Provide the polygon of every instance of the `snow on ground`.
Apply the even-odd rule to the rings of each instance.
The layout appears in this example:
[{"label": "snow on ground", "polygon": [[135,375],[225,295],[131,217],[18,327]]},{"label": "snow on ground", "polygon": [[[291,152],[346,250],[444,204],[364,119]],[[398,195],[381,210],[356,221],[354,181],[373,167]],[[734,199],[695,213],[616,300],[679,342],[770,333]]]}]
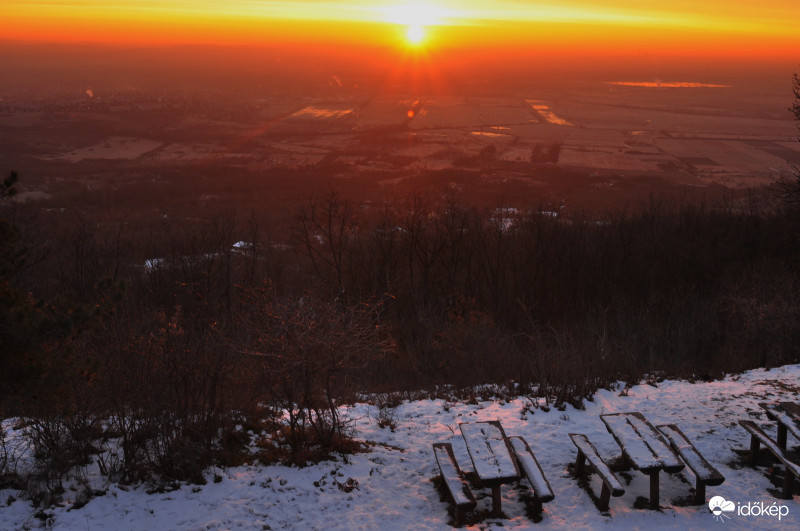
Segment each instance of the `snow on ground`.
[{"label": "snow on ground", "polygon": [[[360,438],[374,443],[371,452],[303,468],[254,465],[207,472],[208,485],[187,485],[168,493],[147,493],[147,487],[106,486],[100,476],[91,479],[107,492],[74,510],[69,490],[62,506],[46,509],[43,516],[15,491],[0,491],[0,529],[50,528],[91,530],[228,529],[452,529],[447,503],[441,500],[431,480],[439,474],[432,451],[433,442],[451,442],[462,469],[473,470],[458,425],[463,422],[500,420],[507,435],[521,435],[528,441],[555,493],[555,500],[545,505],[542,521],[535,523],[529,519],[521,492],[509,484],[503,487],[503,510],[507,518],[486,518],[474,528],[567,529],[800,529],[800,496],[781,501],[763,466],[752,470],[734,450],[748,447],[749,437],[736,421],[752,417],[766,426],[774,438],[776,430],[760,411],[759,400],[800,400],[800,364],[769,370],[756,370],[709,384],[671,381],[634,386],[626,392],[603,390],[582,410],[527,410],[528,399],[487,401],[472,405],[434,400],[407,402],[396,408],[397,429],[378,428],[376,407],[358,404],[342,412],[353,421]],[[716,521],[707,505],[695,506],[675,502],[689,496],[695,480],[688,470],[672,476],[661,473],[661,507],[658,512],[641,508],[649,492],[648,477],[634,471],[619,474],[626,489],[624,496],[611,499],[609,513],[600,513],[589,495],[569,473],[568,466],[575,461],[576,451],[567,434],[574,432],[586,434],[604,458],[613,459],[620,451],[599,418],[599,414],[639,410],[653,424],[676,423],[726,479],[722,485],[708,488],[706,497],[720,496],[741,506],[761,502],[788,510],[787,516],[745,516],[734,513],[724,522]],[[490,491],[475,489],[479,512],[491,508]],[[589,485],[599,495],[600,481],[593,475]],[[341,489],[349,480],[354,489]]]},{"label": "snow on ground", "polygon": [[79,162],[84,160],[99,159],[116,159],[133,160],[146,153],[154,150],[163,144],[159,141],[147,139],[112,136],[98,144],[79,149],[63,155],[60,158],[73,162]]}]

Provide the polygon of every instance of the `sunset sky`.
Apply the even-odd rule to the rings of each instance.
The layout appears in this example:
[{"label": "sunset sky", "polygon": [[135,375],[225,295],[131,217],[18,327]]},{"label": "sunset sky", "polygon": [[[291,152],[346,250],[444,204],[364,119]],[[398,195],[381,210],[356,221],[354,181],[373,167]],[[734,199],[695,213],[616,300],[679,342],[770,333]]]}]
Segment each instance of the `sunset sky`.
[{"label": "sunset sky", "polygon": [[57,42],[216,43],[220,44],[340,41],[368,46],[402,45],[436,47],[526,45],[547,46],[562,50],[577,48],[603,50],[625,49],[635,45],[643,50],[676,53],[742,54],[769,57],[800,55],[800,3],[796,0],[711,0],[707,2],[684,0],[656,0],[646,3],[639,0],[578,0],[533,2],[528,0],[412,0],[408,1],[326,0],[229,0],[225,2],[194,0],[172,1],[150,0],[6,0],[3,4],[4,38],[11,40]]}]

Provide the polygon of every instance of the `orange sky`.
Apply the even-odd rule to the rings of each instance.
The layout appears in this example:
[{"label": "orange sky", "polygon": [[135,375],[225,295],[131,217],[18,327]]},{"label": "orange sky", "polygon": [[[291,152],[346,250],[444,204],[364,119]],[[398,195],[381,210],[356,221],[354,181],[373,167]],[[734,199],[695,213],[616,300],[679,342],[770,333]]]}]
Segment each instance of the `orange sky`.
[{"label": "orange sky", "polygon": [[215,43],[226,44],[296,42],[343,42],[373,46],[403,46],[407,25],[425,26],[426,37],[421,46],[431,48],[488,47],[538,48],[564,52],[601,53],[634,49],[646,53],[697,54],[800,59],[800,2],[796,0],[708,0],[704,2],[684,0],[577,0],[533,2],[529,0],[383,0],[294,0],[288,1],[228,0],[224,2],[197,0],[170,1],[152,0],[3,0],[3,37],[12,40],[55,42]]}]

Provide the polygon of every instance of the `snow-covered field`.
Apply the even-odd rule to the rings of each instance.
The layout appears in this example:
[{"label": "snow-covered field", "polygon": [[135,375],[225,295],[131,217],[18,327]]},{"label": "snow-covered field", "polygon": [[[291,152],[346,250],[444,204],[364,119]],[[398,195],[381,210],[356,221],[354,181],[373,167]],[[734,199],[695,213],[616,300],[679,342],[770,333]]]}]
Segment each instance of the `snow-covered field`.
[{"label": "snow-covered field", "polygon": [[84,160],[101,159],[116,159],[133,160],[148,152],[152,151],[161,146],[161,142],[149,139],[135,138],[113,136],[98,144],[79,149],[63,155],[60,157],[71,162],[79,162]]},{"label": "snow-covered field", "polygon": [[[255,465],[207,472],[207,485],[187,485],[168,493],[148,493],[147,486],[127,487],[106,484],[100,475],[91,478],[95,487],[107,491],[81,508],[71,509],[73,492],[67,491],[63,504],[40,513],[14,491],[0,491],[0,529],[50,528],[91,530],[164,529],[452,529],[447,503],[442,501],[431,480],[439,474],[432,452],[433,442],[452,442],[460,466],[469,472],[472,468],[458,427],[458,423],[500,419],[507,435],[522,435],[531,445],[554,491],[555,499],[544,506],[543,520],[535,524],[528,516],[520,489],[503,486],[503,509],[507,519],[486,518],[476,528],[559,529],[563,528],[598,529],[800,529],[800,498],[781,500],[764,467],[752,469],[744,465],[743,458],[733,450],[747,448],[750,436],[736,423],[741,418],[757,419],[774,438],[777,429],[764,416],[757,402],[767,400],[800,401],[800,365],[767,370],[756,370],[709,384],[671,381],[636,386],[626,391],[600,391],[584,410],[528,409],[529,399],[487,401],[472,405],[434,400],[402,403],[395,411],[396,429],[378,428],[376,407],[358,404],[343,413],[354,422],[360,438],[371,443],[373,451],[303,468]],[[585,433],[605,458],[614,459],[620,452],[598,415],[625,411],[640,411],[654,424],[676,423],[726,479],[722,485],[708,488],[706,497],[721,496],[739,507],[724,522],[717,521],[707,507],[684,504],[695,482],[691,472],[661,476],[661,509],[656,511],[639,508],[649,493],[648,477],[634,471],[619,474],[627,490],[623,497],[611,499],[609,513],[600,513],[589,495],[570,474],[567,466],[575,461],[576,451],[567,433]],[[786,516],[746,516],[737,514],[742,507],[776,506]],[[489,491],[476,489],[479,512],[491,508]],[[601,482],[593,475],[590,486],[598,494]],[[790,447],[800,443],[790,437]]]}]

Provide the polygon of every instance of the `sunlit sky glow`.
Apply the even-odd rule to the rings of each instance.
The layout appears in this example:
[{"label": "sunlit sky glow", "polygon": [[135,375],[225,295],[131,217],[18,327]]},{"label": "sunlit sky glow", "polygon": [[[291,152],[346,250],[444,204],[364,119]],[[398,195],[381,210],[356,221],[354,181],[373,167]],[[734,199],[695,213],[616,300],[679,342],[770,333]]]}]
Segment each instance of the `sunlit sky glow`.
[{"label": "sunlit sky glow", "polygon": [[[317,38],[319,27],[356,23],[362,25],[435,26],[460,29],[462,36],[467,30],[483,31],[482,36],[495,35],[500,40],[519,39],[581,44],[597,39],[607,42],[622,38],[648,40],[662,47],[682,39],[687,48],[692,35],[699,35],[701,43],[713,38],[719,44],[743,49],[742,38],[757,46],[764,53],[786,53],[800,50],[797,23],[800,19],[800,3],[796,0],[765,0],[758,2],[739,0],[710,0],[706,2],[683,0],[656,0],[644,3],[639,0],[577,0],[532,2],[528,0],[396,0],[373,1],[361,0],[295,0],[289,1],[229,0],[225,2],[197,0],[170,1],[152,0],[26,0],[5,0],[3,4],[4,38],[31,41],[57,41],[226,42],[274,41],[283,38]],[[365,45],[380,40],[380,33],[365,31],[361,39]],[[360,38],[348,31],[351,41]]]}]

